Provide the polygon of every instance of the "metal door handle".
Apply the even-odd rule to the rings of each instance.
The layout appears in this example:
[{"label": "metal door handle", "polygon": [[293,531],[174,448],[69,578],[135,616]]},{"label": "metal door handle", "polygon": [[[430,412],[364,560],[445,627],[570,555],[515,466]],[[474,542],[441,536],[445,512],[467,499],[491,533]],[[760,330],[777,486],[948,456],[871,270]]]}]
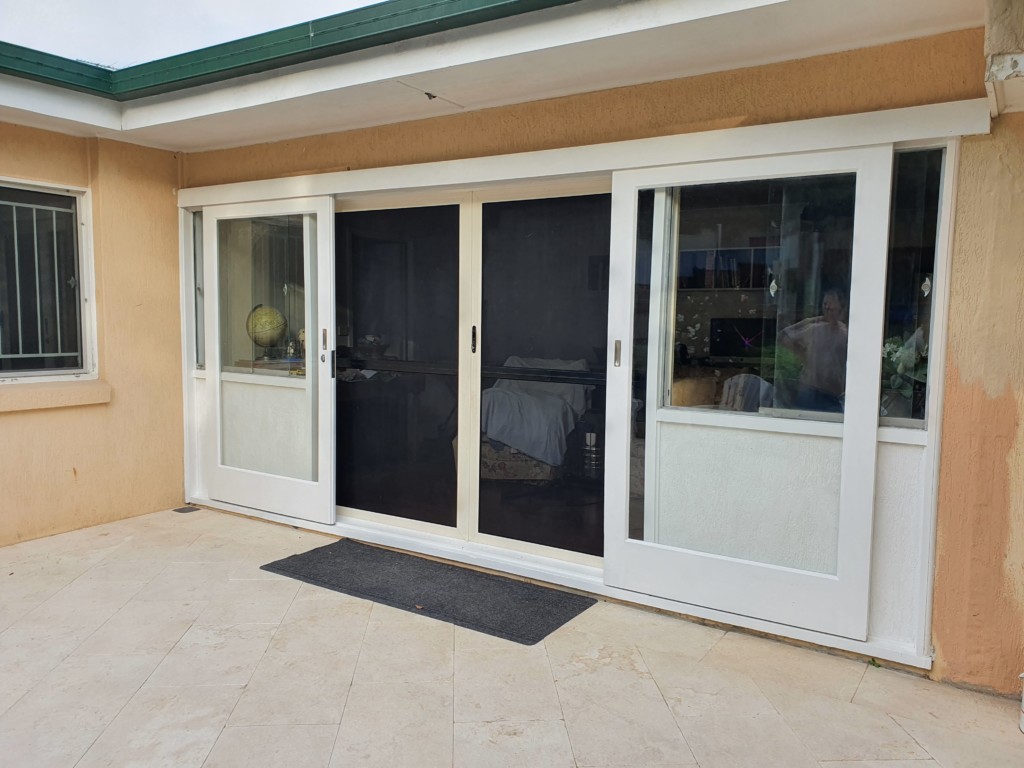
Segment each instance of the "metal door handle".
[{"label": "metal door handle", "polygon": [[615,340],[614,344],[613,363],[614,367],[621,367],[621,340]]},{"label": "metal door handle", "polygon": [[474,325],[471,330],[471,352],[476,354],[477,348],[477,327]]}]

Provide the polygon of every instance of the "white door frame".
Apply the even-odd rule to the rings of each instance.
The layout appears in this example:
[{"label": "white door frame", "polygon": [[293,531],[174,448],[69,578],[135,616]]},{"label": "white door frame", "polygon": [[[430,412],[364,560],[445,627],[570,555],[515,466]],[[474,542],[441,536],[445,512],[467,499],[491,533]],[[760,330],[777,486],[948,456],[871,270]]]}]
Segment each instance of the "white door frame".
[{"label": "white door frame", "polygon": [[[637,195],[640,190],[696,184],[854,172],[856,181],[845,416],[843,423],[758,417],[713,411],[662,407],[661,387],[656,383],[648,392],[657,406],[652,423],[697,424],[780,433],[842,437],[837,570],[833,576],[629,539],[629,491],[627,471],[609,472],[606,479],[605,581],[610,585],[757,618],[863,640],[867,635],[880,376],[893,146],[889,144],[858,149],[727,161],[616,173],[613,177],[612,284],[632,286],[635,280]],[[612,295],[609,325],[610,345],[620,340],[620,365],[610,368],[607,401],[619,416],[608,423],[608,466],[628,467],[630,455],[629,408],[632,397],[633,290],[619,290]],[[652,255],[651,316],[661,307],[671,306],[668,281],[658,277],[665,269],[657,251]],[[664,325],[649,339],[648,364],[660,382],[666,347]],[[657,433],[647,432],[646,474],[649,478],[663,467],[656,452]]]},{"label": "white door frame", "polygon": [[[333,425],[335,406],[334,383],[334,300],[333,259],[318,258],[319,253],[333,253],[333,202],[328,196],[207,207],[203,209],[203,240],[205,283],[205,325],[208,423],[202,426],[203,455],[207,464],[203,473],[211,499],[296,517],[318,523],[334,523],[334,430],[323,426]],[[303,238],[305,283],[315,289],[307,298],[305,310],[306,346],[306,375],[300,379],[221,372],[218,222],[223,220],[310,213],[315,216],[315,228],[306,220]],[[263,386],[303,389],[309,399],[312,447],[315,452],[316,479],[302,480],[222,464],[222,389],[225,378]]]}]

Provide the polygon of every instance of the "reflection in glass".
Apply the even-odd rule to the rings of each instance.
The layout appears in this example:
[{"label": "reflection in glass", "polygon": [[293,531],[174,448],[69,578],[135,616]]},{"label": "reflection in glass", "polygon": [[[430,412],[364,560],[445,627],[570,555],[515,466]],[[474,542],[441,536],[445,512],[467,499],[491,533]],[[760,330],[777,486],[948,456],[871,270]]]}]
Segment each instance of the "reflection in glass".
[{"label": "reflection in glass", "polygon": [[668,405],[725,409],[780,417],[840,420],[844,407],[855,184],[854,173],[697,185],[671,189],[666,197],[672,204],[664,264],[669,273],[665,311],[671,336]]},{"label": "reflection in glass", "polygon": [[[220,308],[221,362],[223,372],[303,377],[305,373],[304,347],[306,307],[304,261],[304,228],[315,218],[310,215],[289,215],[219,221],[218,229]],[[315,229],[309,226],[310,240]]]},{"label": "reflection in glass", "polygon": [[897,152],[894,162],[894,176],[887,277],[885,333],[883,341],[880,412],[883,424],[923,427],[926,408],[928,364],[939,197],[943,158],[943,149]]},{"label": "reflection in glass", "polygon": [[337,371],[337,505],[449,526],[456,526],[456,472],[455,457],[457,421],[459,234],[458,206],[342,213],[337,215],[336,311]]},{"label": "reflection in glass", "polygon": [[603,552],[603,495],[610,196],[597,195],[484,204],[483,216],[483,248],[481,356],[482,367],[479,531],[488,534],[595,555]]}]

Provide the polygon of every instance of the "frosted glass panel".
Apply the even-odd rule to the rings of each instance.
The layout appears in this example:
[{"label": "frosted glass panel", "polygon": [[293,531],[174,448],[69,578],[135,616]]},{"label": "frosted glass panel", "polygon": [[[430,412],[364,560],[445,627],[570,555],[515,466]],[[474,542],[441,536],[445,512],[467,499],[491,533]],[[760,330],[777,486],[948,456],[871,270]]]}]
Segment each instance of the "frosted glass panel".
[{"label": "frosted glass panel", "polygon": [[315,377],[306,377],[308,353],[315,353],[316,330],[311,331],[308,351],[306,325],[315,314],[315,294],[310,289],[311,265],[315,265],[315,216],[301,214],[220,220],[217,225],[217,260],[219,311],[221,431],[220,460],[224,466],[302,480],[317,480]]},{"label": "frosted glass panel", "polygon": [[224,465],[297,479],[312,480],[313,460],[312,426],[308,416],[307,394],[304,388],[269,386],[262,383],[247,383],[225,380],[222,384],[222,461]]},{"label": "frosted glass panel", "polygon": [[653,508],[651,525],[645,526],[646,540],[660,544],[762,563],[832,574],[837,570],[840,474],[842,441],[837,438],[662,423],[658,426],[657,502]]}]

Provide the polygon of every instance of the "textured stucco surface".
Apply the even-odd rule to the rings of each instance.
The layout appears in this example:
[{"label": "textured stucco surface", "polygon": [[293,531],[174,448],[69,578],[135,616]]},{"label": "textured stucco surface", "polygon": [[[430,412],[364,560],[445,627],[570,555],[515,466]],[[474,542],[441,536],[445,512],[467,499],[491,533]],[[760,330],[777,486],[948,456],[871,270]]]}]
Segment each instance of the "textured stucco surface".
[{"label": "textured stucco surface", "polygon": [[983,30],[977,29],[761,67],[640,85],[432,119],[268,144],[186,155],[183,164],[183,186],[190,187],[292,175],[409,164],[519,152],[820,117],[984,97]]},{"label": "textured stucco surface", "polygon": [[1019,0],[988,0],[985,51],[986,55],[1009,54],[1024,52],[1024,3]]},{"label": "textured stucco surface", "polygon": [[1019,691],[1017,676],[1024,668],[1024,419],[1024,207],[1024,114],[1011,114],[995,120],[991,136],[966,138],[962,146],[951,280],[948,356],[943,422],[933,634],[937,655],[934,676],[1009,693]]},{"label": "textured stucco surface", "polygon": [[[80,139],[0,123],[0,176],[84,187],[91,189],[100,378],[110,386],[109,402],[0,412],[0,456],[3,514],[0,518],[0,545],[75,529],[176,505],[183,495],[183,459],[178,247],[176,192],[178,174],[177,159],[173,154],[108,141]],[[40,402],[62,398],[60,393],[38,391],[47,385],[30,384]],[[75,403],[74,393],[64,400]]]}]

